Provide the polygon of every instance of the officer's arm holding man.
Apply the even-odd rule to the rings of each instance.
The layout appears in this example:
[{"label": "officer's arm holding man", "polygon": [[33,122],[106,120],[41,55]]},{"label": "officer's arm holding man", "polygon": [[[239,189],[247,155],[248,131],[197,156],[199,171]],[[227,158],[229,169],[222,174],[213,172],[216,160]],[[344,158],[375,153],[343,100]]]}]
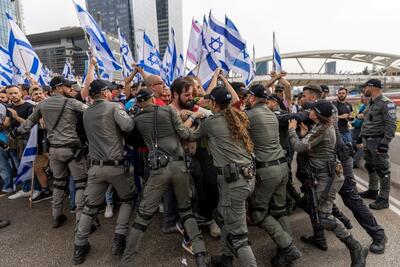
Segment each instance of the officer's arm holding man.
[{"label": "officer's arm holding man", "polygon": [[39,122],[39,121],[42,117],[41,110],[41,103],[39,103],[35,108],[32,113],[17,129],[19,133],[23,134],[29,132],[32,127]]}]

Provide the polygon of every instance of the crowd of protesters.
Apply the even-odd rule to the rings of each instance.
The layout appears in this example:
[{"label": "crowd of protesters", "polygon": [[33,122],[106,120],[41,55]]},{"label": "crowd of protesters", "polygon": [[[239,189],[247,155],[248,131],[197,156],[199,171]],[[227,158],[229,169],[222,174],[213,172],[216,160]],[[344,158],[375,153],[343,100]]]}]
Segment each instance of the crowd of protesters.
[{"label": "crowd of protesters", "polygon": [[[160,76],[146,74],[140,67],[134,66],[134,71],[123,83],[94,80],[96,60],[92,57],[85,83],[81,86],[60,76],[54,77],[48,87],[40,87],[33,79],[29,85],[10,85],[0,90],[1,145],[0,154],[1,197],[7,197],[11,201],[21,198],[28,198],[34,203],[53,199],[53,228],[61,227],[67,218],[63,213],[62,199],[64,195],[69,199],[69,211],[76,214],[74,264],[81,264],[89,250],[84,219],[90,221],[90,233],[97,231],[99,213],[110,219],[120,205],[116,232],[113,242],[113,255],[124,255],[120,266],[128,266],[136,255],[138,243],[152,216],[150,206],[156,204],[162,215],[161,231],[166,234],[182,233],[182,247],[196,258],[197,266],[208,266],[210,261],[197,227],[203,231],[207,230],[213,238],[221,238],[222,255],[211,259],[212,266],[232,266],[234,257],[239,258],[241,266],[257,266],[247,238],[247,223],[259,226],[269,234],[277,246],[277,254],[270,260],[274,266],[289,266],[303,254],[295,246],[287,217],[296,206],[304,209],[310,216],[314,232],[312,236],[304,236],[301,240],[325,251],[328,245],[323,230],[331,230],[349,249],[353,266],[365,266],[368,250],[347,231],[352,228],[350,221],[334,204],[335,194],[339,194],[356,219],[372,238],[370,252],[383,253],[387,239],[383,229],[378,223],[355,189],[353,167],[359,167],[364,153],[361,144],[364,115],[375,96],[368,91],[382,89],[378,80],[366,84],[358,111],[354,113],[352,105],[345,101],[349,90],[340,88],[334,101],[323,100],[330,94],[327,86],[305,86],[300,94],[292,96],[292,89],[285,72],[271,74],[271,79],[264,84],[254,84],[247,88],[243,83],[228,81],[220,70],[216,70],[208,88],[204,88],[196,77],[180,77],[168,88]],[[84,198],[92,195],[94,177],[87,168],[96,165],[120,165],[119,159],[99,160],[91,157],[95,149],[89,121],[89,111],[101,100],[113,102],[117,113],[128,122],[122,127],[116,119],[120,142],[124,144],[123,165],[127,172],[125,192],[113,181],[103,182],[107,185],[101,190],[100,205],[88,205]],[[182,159],[186,164],[182,166],[188,174],[190,186],[184,187],[182,183],[174,180],[180,173],[167,174],[165,165],[158,169],[152,167],[150,161],[154,146],[149,144],[146,134],[147,129],[154,141],[153,125],[159,136],[161,151],[166,138],[179,138],[184,154],[166,155],[171,166]],[[37,145],[33,179],[15,185],[14,180],[34,123],[38,124]],[[52,143],[55,135],[72,130],[76,132],[71,134],[79,141],[79,146],[70,147],[72,156],[61,161],[57,151],[65,145]],[[304,175],[305,167],[309,163],[320,184],[315,186],[317,207],[311,206],[306,182],[310,173]],[[158,174],[171,180],[162,192],[162,202],[149,202],[156,186],[153,181]],[[147,111],[158,116],[156,112],[168,112],[174,130],[169,132],[150,117],[145,121]],[[51,98],[61,99],[53,118],[46,114]],[[130,232],[121,220],[124,215],[128,221],[133,207],[135,221]],[[62,119],[69,108],[77,116],[70,120]],[[320,164],[321,160],[334,163],[332,174],[330,168]],[[190,207],[182,207],[182,200],[189,196]],[[291,170],[296,153],[297,157],[298,170]],[[384,209],[379,199],[371,208]],[[300,180],[301,188],[296,187],[292,173]],[[98,146],[107,145],[108,139],[104,135]],[[132,82],[139,73],[143,79],[137,83]],[[65,172],[60,176],[61,163],[65,163]],[[10,223],[2,219],[0,227],[5,227]],[[156,111],[148,111],[149,106],[157,106]],[[249,201],[247,222],[245,203]],[[110,123],[102,120],[93,123]],[[320,185],[328,185],[320,191]],[[173,119],[176,113],[179,121]],[[326,189],[330,196],[323,194]]]}]

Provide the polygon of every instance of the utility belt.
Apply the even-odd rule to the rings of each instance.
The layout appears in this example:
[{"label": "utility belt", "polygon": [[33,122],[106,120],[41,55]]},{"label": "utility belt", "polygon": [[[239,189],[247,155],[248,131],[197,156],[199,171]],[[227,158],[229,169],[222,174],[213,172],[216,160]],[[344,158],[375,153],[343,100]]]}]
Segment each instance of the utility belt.
[{"label": "utility belt", "polygon": [[380,134],[378,135],[362,135],[363,138],[367,140],[371,140],[381,138],[385,137],[384,136],[384,134]]},{"label": "utility belt", "polygon": [[246,180],[250,180],[254,178],[255,178],[255,169],[253,164],[249,164],[244,166],[239,166],[235,163],[231,163],[222,168],[216,168],[217,170],[218,175],[223,175],[226,183],[231,183],[239,180],[240,179],[240,175],[243,175]]},{"label": "utility belt", "polygon": [[86,143],[82,145],[81,143],[71,143],[69,144],[64,144],[60,145],[54,144],[49,144],[49,147],[52,148],[69,148],[73,150],[73,155],[71,159],[71,161],[74,160],[78,162],[80,162],[82,159],[83,158],[87,156],[88,152],[88,146]]},{"label": "utility belt", "polygon": [[66,148],[77,149],[81,147],[81,144],[80,143],[76,143],[62,144],[51,144],[50,142],[49,147],[52,148]]},{"label": "utility belt", "polygon": [[150,152],[148,158],[148,165],[151,171],[152,170],[156,170],[167,166],[170,161],[185,161],[185,158],[182,156],[169,156],[159,151],[156,152],[152,151],[154,152]]},{"label": "utility belt", "polygon": [[276,166],[280,165],[287,162],[287,161],[286,157],[283,157],[279,159],[266,162],[261,162],[256,160],[256,169],[259,169],[267,167]]},{"label": "utility belt", "polygon": [[113,166],[118,167],[116,166],[121,166],[125,165],[126,160],[105,160],[107,161],[102,160],[98,160],[92,159],[90,162],[93,167],[93,165],[106,166]]}]

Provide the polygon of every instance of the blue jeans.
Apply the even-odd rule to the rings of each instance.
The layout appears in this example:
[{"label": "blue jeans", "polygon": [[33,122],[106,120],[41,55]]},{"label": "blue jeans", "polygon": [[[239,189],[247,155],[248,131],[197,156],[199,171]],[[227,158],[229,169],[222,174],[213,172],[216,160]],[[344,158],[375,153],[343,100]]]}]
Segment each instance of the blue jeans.
[{"label": "blue jeans", "polygon": [[351,145],[352,141],[352,136],[351,132],[346,132],[348,133],[342,133],[341,135],[343,142],[347,144],[350,143]]},{"label": "blue jeans", "polygon": [[12,165],[10,165],[11,156],[9,152],[9,150],[5,150],[2,148],[0,148],[0,175],[3,181],[3,185],[2,190],[7,191],[11,191],[13,187],[12,167]]},{"label": "blue jeans", "polygon": [[109,185],[109,186],[105,194],[105,200],[107,205],[112,205],[113,203],[113,189],[112,185]]}]

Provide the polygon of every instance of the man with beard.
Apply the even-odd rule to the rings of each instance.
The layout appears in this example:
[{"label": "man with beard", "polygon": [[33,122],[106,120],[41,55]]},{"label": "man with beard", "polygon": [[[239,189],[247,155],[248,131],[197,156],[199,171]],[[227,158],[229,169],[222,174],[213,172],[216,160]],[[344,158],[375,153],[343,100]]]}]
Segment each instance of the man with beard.
[{"label": "man with beard", "polygon": [[58,228],[65,222],[66,217],[63,213],[63,200],[69,174],[71,173],[74,178],[76,190],[75,200],[76,206],[76,221],[78,221],[83,207],[84,191],[87,180],[87,172],[86,161],[80,157],[81,143],[76,132],[77,115],[82,113],[87,107],[85,104],[71,97],[72,86],[75,82],[68,80],[61,76],[56,76],[49,82],[53,90],[53,96],[39,103],[32,114],[19,128],[19,132],[26,132],[43,118],[48,135],[50,149],[49,152],[50,166],[53,172],[54,182],[52,211],[53,219],[53,228]]},{"label": "man with beard", "polygon": [[337,96],[337,100],[332,102],[336,106],[338,113],[338,125],[339,131],[344,142],[347,143],[351,143],[352,139],[351,133],[349,129],[349,120],[353,120],[352,114],[353,110],[352,105],[345,101],[347,96],[348,90],[343,87],[338,90]]},{"label": "man with beard", "polygon": [[[369,178],[369,189],[359,194],[364,198],[374,199],[375,201],[369,205],[371,209],[384,209],[389,207],[390,177],[390,167],[388,151],[390,141],[394,138],[396,129],[396,106],[390,99],[382,95],[382,84],[380,80],[376,79],[370,79],[364,86],[364,95],[371,98],[364,114],[364,121],[361,129],[361,133],[364,151],[365,166],[368,172]],[[358,143],[361,143],[361,139]]]}]

